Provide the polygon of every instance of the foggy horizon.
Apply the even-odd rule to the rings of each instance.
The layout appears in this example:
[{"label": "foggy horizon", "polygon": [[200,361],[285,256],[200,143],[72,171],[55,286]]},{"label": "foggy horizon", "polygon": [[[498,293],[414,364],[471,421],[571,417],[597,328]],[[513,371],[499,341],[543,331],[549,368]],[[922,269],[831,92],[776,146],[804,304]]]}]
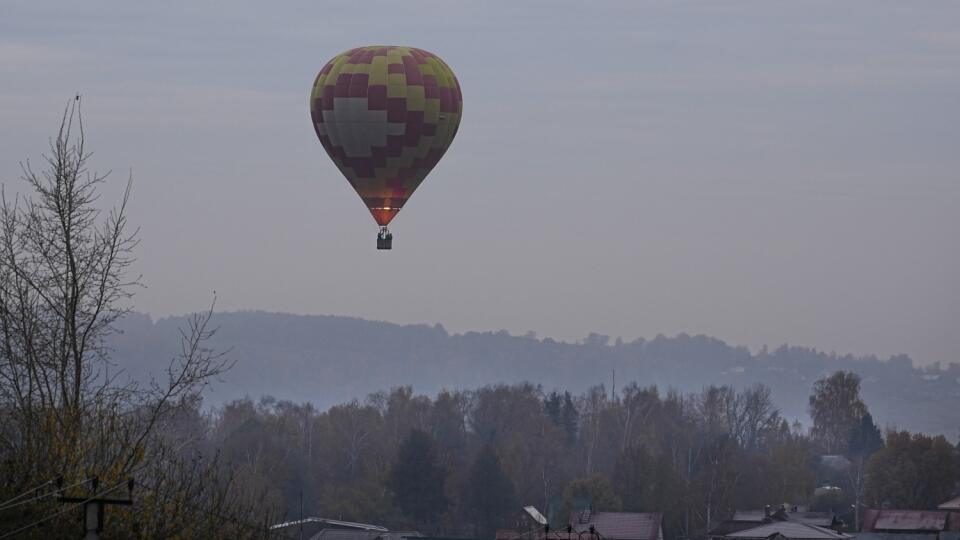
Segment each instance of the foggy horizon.
[{"label": "foggy horizon", "polygon": [[960,540],[960,2],[815,1],[408,1],[164,2],[4,0],[0,13],[0,539],[461,540],[819,540]]},{"label": "foggy horizon", "polygon": [[[379,319],[348,314],[330,313],[306,313],[256,308],[241,308],[226,310],[218,307],[214,310],[212,322],[216,324],[218,315],[253,313],[263,313],[269,315],[289,315],[299,317],[329,317],[359,320],[369,322],[390,324],[402,327],[415,326],[434,327],[438,325],[450,336],[461,335],[472,333],[491,333],[506,332],[513,337],[531,337],[539,341],[552,340],[558,343],[572,345],[583,344],[585,340],[593,334],[609,338],[609,345],[614,345],[619,338],[624,344],[639,340],[648,341],[660,336],[670,338],[686,335],[693,337],[700,336],[717,339],[733,348],[744,347],[753,355],[765,348],[771,351],[782,346],[806,348],[830,355],[845,356],[849,355],[856,358],[874,357],[883,362],[892,357],[906,355],[911,359],[916,367],[932,367],[934,363],[922,363],[906,352],[895,352],[884,354],[868,351],[831,350],[809,343],[790,342],[749,344],[732,341],[721,336],[680,330],[673,333],[638,334],[634,336],[608,334],[600,330],[590,330],[578,335],[563,337],[540,333],[533,330],[514,330],[506,328],[454,328],[441,321],[418,320],[406,321]],[[203,309],[183,311],[178,313],[153,314],[135,308],[131,313],[146,316],[155,324],[160,321],[181,319],[203,311]],[[951,364],[960,362],[941,362],[941,368],[946,368]]]}]

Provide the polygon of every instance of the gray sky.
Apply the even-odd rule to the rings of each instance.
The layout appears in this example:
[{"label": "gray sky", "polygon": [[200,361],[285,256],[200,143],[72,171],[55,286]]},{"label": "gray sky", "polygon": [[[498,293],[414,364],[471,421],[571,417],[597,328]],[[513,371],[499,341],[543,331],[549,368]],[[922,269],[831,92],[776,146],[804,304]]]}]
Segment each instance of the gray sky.
[{"label": "gray sky", "polygon": [[[117,196],[129,166],[135,175],[131,220],[142,227],[138,269],[149,287],[137,294],[136,307],[157,316],[201,309],[217,290],[220,308],[349,315],[400,322],[440,322],[453,331],[500,329],[575,341],[592,331],[628,338],[699,332],[753,347],[787,342],[855,354],[907,353],[922,363],[960,359],[960,2],[449,2],[133,2],[4,0],[0,7],[0,175],[10,191],[19,173],[18,160],[39,158],[69,96],[80,91],[96,168],[116,170],[110,196]],[[308,97],[313,77],[329,58],[347,48],[369,44],[412,45],[437,53],[455,70],[464,92],[464,115],[459,134],[446,156],[394,222],[395,250],[377,253],[373,220],[318,144],[308,116]]]}]

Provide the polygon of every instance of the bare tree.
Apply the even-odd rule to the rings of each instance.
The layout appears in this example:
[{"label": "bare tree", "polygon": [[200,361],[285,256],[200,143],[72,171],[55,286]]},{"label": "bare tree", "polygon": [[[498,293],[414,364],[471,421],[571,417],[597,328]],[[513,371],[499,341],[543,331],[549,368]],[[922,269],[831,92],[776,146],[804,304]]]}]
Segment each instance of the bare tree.
[{"label": "bare tree", "polygon": [[[70,486],[95,473],[104,485],[116,485],[132,475],[147,480],[149,471],[175,463],[170,441],[164,436],[166,421],[213,378],[230,367],[227,358],[204,345],[215,331],[210,324],[214,306],[192,317],[182,333],[182,349],[162,377],[146,385],[121,381],[122,370],[111,369],[106,339],[114,330],[114,324],[130,310],[132,294],[140,284],[140,277],[128,275],[138,242],[136,229],[128,227],[127,208],[133,179],[129,177],[119,205],[107,211],[99,208],[99,190],[108,175],[87,170],[91,153],[86,149],[79,96],[65,108],[60,127],[40,170],[24,162],[22,178],[31,192],[26,195],[8,195],[5,188],[0,193],[0,385],[0,456],[7,464],[3,491],[15,493],[59,476]],[[169,482],[169,475],[157,479],[173,497],[190,494]],[[50,497],[38,501],[34,511],[41,516],[54,504]]]}]

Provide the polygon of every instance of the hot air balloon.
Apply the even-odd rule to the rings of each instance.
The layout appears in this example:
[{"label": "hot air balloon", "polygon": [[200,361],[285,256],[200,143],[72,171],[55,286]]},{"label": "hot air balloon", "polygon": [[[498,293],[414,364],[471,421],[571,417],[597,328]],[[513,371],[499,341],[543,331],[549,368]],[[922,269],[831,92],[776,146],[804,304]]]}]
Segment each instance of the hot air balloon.
[{"label": "hot air balloon", "polygon": [[392,249],[392,236],[387,226],[445,153],[456,133],[461,119],[462,99],[459,83],[449,66],[435,54],[417,48],[396,46],[368,46],[349,50],[334,57],[321,69],[314,82],[310,100],[311,117],[317,135],[326,152],[359,195],[380,228],[377,241],[377,249]]}]

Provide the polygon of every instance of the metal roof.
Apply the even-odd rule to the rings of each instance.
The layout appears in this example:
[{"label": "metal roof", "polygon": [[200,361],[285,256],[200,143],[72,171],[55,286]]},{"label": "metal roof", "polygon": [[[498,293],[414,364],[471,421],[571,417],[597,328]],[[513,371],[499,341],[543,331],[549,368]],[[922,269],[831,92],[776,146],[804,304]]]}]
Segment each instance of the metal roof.
[{"label": "metal roof", "polygon": [[814,525],[822,527],[830,527],[835,522],[835,517],[833,513],[829,512],[793,512],[788,514],[789,520],[810,525]]},{"label": "metal roof", "polygon": [[761,523],[755,522],[728,520],[720,523],[708,532],[708,537],[725,537],[732,533],[757,527]]},{"label": "metal roof", "polygon": [[321,524],[348,529],[353,529],[369,531],[387,532],[389,530],[381,526],[330,519],[315,517],[309,517],[299,520],[289,521],[270,526],[271,530],[300,525],[301,523],[305,524],[314,523]]},{"label": "metal roof", "polygon": [[960,510],[960,497],[957,497],[942,504],[938,506],[938,509],[947,510]]},{"label": "metal roof", "polygon": [[732,521],[755,522],[760,523],[770,516],[763,510],[753,510],[741,511],[737,510],[734,514]]},{"label": "metal roof", "polygon": [[778,534],[791,540],[843,540],[852,538],[851,536],[822,527],[789,521],[779,521],[762,525],[754,528],[728,534],[726,538],[747,539],[764,539]]},{"label": "metal roof", "polygon": [[589,521],[575,524],[573,529],[579,532],[588,531],[591,525],[602,537],[612,540],[656,540],[660,537],[661,531],[662,514],[658,513],[599,512],[591,513]]},{"label": "metal roof", "polygon": [[405,538],[421,536],[419,532],[412,531],[408,532],[396,531],[386,532],[351,529],[324,529],[311,537],[310,540],[402,540]]},{"label": "metal roof", "polygon": [[880,533],[862,532],[854,534],[855,540],[945,540],[938,537],[937,533]]},{"label": "metal roof", "polygon": [[829,527],[834,524],[835,515],[831,512],[822,512],[800,511],[795,512],[779,510],[768,514],[765,510],[748,510],[746,511],[736,511],[733,517],[727,521],[750,523],[762,523],[777,520],[784,520],[825,527]]},{"label": "metal roof", "polygon": [[902,531],[940,531],[946,528],[947,513],[935,511],[901,510],[880,510],[876,520],[873,524],[872,529],[877,530]]}]

